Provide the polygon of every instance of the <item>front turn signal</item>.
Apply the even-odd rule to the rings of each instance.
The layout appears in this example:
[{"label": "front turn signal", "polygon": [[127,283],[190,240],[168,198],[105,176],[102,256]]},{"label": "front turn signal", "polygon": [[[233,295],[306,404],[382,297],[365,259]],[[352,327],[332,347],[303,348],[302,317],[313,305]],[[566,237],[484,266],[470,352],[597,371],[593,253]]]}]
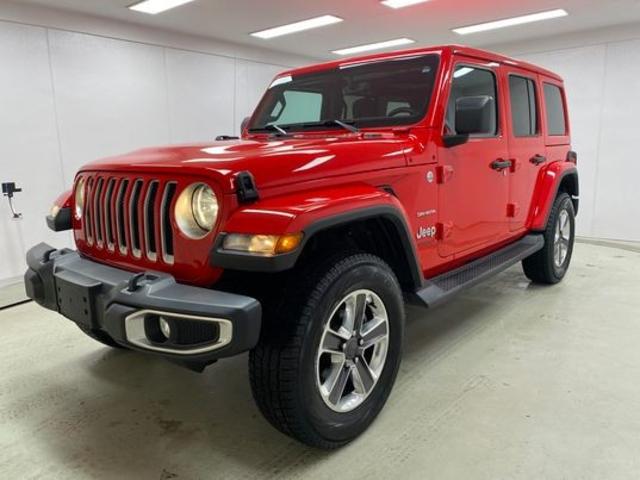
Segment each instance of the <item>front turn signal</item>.
[{"label": "front turn signal", "polygon": [[282,254],[291,252],[298,248],[302,241],[303,235],[302,233],[296,233],[294,234],[289,234],[281,236],[278,241],[276,245],[275,252],[277,254]]},{"label": "front turn signal", "polygon": [[223,241],[223,249],[225,250],[265,256],[271,256],[289,253],[295,250],[301,243],[303,236],[302,232],[293,234],[277,235],[251,234],[228,234]]}]

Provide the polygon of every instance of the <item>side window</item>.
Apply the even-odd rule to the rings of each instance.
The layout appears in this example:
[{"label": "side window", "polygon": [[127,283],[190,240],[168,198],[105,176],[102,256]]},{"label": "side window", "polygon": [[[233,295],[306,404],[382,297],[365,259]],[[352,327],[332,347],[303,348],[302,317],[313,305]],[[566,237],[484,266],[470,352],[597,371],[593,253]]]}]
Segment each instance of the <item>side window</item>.
[{"label": "side window", "polygon": [[489,70],[467,66],[457,66],[454,72],[451,93],[447,109],[446,122],[447,134],[453,134],[457,133],[455,129],[456,121],[456,106],[460,99],[468,97],[490,97],[493,106],[493,110],[487,131],[479,136],[496,136],[498,133],[498,116],[497,89],[496,76]]},{"label": "side window", "polygon": [[548,134],[552,136],[561,136],[566,135],[567,131],[564,105],[562,92],[560,88],[557,86],[549,84],[544,84],[544,93],[546,106]]},{"label": "side window", "polygon": [[321,115],[323,99],[323,95],[315,92],[300,91],[288,90],[283,93],[284,103],[281,101],[277,104],[273,112],[271,112],[272,123],[276,123],[284,125],[293,124],[317,122],[321,120]]},{"label": "side window", "polygon": [[536,87],[535,82],[531,79],[513,75],[509,77],[510,98],[513,130],[516,137],[534,136],[538,134],[538,120]]}]

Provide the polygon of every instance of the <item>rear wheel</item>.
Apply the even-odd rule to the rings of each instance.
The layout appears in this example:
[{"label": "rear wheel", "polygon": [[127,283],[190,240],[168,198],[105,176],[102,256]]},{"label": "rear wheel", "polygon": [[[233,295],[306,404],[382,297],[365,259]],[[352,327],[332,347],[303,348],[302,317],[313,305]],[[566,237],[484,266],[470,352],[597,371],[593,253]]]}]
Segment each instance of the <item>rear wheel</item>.
[{"label": "rear wheel", "polygon": [[535,283],[548,284],[555,284],[561,281],[567,273],[571,261],[575,239],[575,213],[571,197],[565,193],[561,193],[556,199],[552,208],[547,227],[544,233],[545,247],[523,261],[523,268],[526,276]]},{"label": "rear wheel", "polygon": [[286,292],[286,303],[266,319],[260,344],[250,353],[250,376],[253,395],[262,413],[277,429],[311,446],[328,449],[340,447],[359,436],[374,420],[384,405],[394,383],[400,363],[404,325],[404,306],[398,281],[391,270],[380,258],[366,254],[336,256],[320,264],[303,269],[291,284],[296,286]]}]

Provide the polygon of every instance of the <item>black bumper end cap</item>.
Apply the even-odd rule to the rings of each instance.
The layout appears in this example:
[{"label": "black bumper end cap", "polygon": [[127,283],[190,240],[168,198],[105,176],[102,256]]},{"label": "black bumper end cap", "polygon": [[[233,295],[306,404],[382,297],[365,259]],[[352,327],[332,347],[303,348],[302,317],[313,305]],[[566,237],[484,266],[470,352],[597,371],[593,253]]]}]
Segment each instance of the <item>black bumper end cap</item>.
[{"label": "black bumper end cap", "polygon": [[66,208],[61,208],[55,216],[47,215],[46,220],[48,228],[54,232],[58,232],[67,231],[72,229],[71,208],[65,207]]}]

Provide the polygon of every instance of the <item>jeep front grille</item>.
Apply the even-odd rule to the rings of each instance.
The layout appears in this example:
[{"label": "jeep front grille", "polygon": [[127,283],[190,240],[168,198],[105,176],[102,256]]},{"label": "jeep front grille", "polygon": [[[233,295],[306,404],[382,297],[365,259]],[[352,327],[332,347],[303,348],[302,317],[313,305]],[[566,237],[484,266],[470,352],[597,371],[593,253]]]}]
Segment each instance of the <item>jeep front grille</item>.
[{"label": "jeep front grille", "polygon": [[82,226],[84,237],[89,248],[116,253],[122,256],[138,259],[144,258],[152,262],[161,262],[171,265],[174,261],[174,233],[170,211],[176,191],[176,182],[157,178],[143,178],[99,173],[89,175],[86,182],[86,193],[84,219]]}]

